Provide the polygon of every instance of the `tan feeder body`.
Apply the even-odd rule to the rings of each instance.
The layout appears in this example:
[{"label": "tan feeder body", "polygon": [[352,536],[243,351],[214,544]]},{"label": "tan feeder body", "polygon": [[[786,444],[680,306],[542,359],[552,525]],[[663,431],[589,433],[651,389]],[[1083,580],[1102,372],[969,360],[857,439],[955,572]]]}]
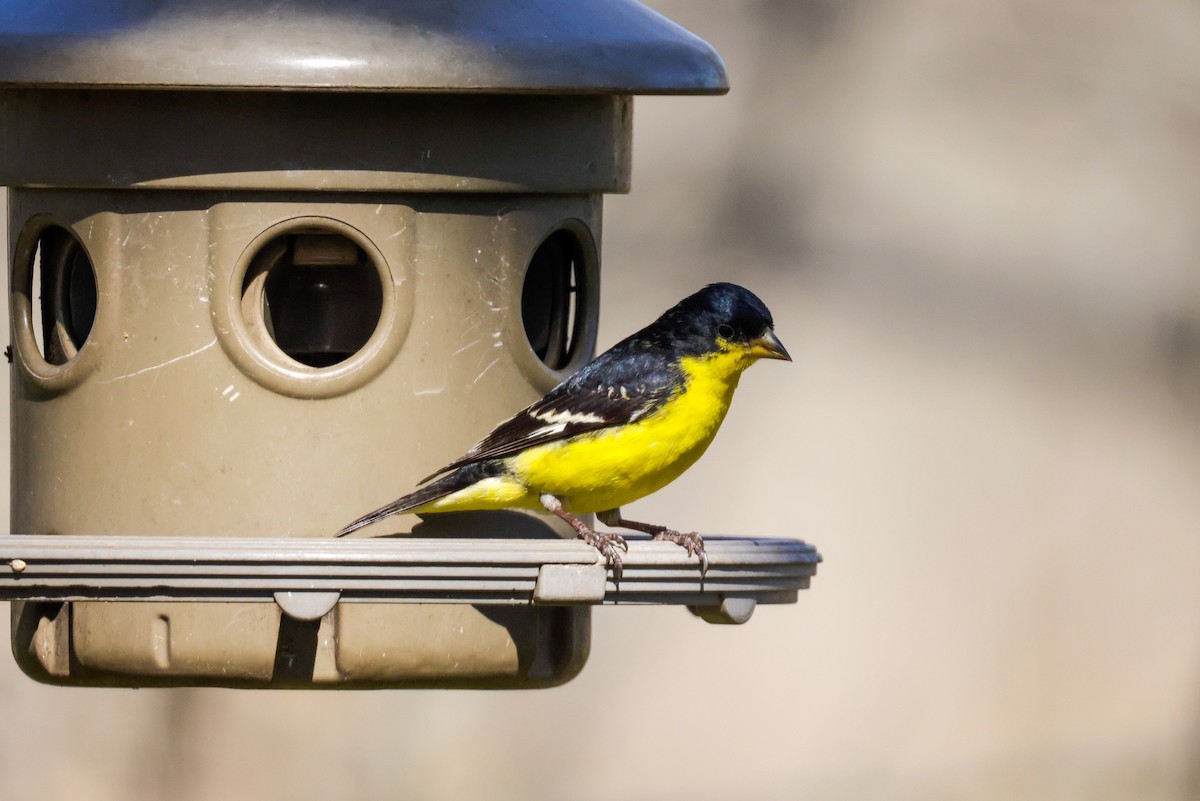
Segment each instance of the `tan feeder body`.
[{"label": "tan feeder body", "polygon": [[593,551],[544,518],[511,512],[392,518],[399,539],[331,539],[346,522],[396,497],[579,367],[593,355],[598,311],[602,194],[629,190],[632,94],[726,92],[724,65],[709,45],[639,4],[626,0],[300,3],[84,2],[8,5],[0,14],[0,179],[9,189],[13,537],[0,538],[0,588],[12,602],[12,646],[22,670],[40,681],[93,686],[217,685],[259,687],[543,687],[567,681],[584,666],[590,641],[590,604],[618,600],[689,603],[708,619],[741,622],[758,602],[792,601],[816,562],[810,548],[790,585],[769,564],[759,581],[720,572],[720,542],[706,588],[680,548],[635,542],[621,587],[614,587]]}]

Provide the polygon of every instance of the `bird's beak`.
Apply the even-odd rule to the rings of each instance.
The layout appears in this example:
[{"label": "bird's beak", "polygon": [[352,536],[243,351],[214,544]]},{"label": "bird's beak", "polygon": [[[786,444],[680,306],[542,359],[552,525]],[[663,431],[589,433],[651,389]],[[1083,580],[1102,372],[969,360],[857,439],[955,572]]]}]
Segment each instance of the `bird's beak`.
[{"label": "bird's beak", "polygon": [[788,361],[792,361],[791,357],[772,329],[768,329],[761,335],[749,342],[752,355],[761,358],[776,359]]}]

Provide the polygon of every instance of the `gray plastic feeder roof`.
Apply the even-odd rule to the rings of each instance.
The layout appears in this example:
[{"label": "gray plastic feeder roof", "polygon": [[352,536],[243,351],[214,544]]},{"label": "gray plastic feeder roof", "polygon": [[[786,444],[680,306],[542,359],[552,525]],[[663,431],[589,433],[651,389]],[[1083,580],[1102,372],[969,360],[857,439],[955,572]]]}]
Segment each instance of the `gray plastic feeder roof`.
[{"label": "gray plastic feeder roof", "polygon": [[712,46],[648,8],[631,0],[295,0],[259,4],[230,0],[65,0],[61,2],[4,3],[0,11],[0,84],[44,87],[326,89],[370,91],[595,94],[720,94],[729,90],[724,65]]}]

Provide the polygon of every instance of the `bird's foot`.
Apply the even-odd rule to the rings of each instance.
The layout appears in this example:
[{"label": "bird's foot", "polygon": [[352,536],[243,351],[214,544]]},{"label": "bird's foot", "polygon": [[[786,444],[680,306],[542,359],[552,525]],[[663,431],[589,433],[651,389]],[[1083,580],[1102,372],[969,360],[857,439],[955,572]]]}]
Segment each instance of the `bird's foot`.
[{"label": "bird's foot", "polygon": [[615,582],[619,584],[622,574],[623,565],[619,548],[628,553],[628,545],[623,537],[618,534],[608,533],[599,533],[587,528],[578,531],[579,538],[599,551],[606,561],[606,565],[612,569]]},{"label": "bird's foot", "polygon": [[703,539],[697,532],[682,533],[671,529],[663,529],[653,533],[653,539],[672,542],[686,549],[689,557],[694,556],[698,557],[700,565],[701,577],[704,577],[709,566],[709,562]]},{"label": "bird's foot", "polygon": [[619,535],[610,533],[599,533],[573,514],[565,510],[560,499],[553,495],[547,493],[541,495],[539,499],[545,509],[568,523],[576,531],[578,538],[597,549],[606,561],[606,565],[613,570],[614,582],[619,585],[623,564],[617,547],[628,553],[628,546],[624,538]]}]

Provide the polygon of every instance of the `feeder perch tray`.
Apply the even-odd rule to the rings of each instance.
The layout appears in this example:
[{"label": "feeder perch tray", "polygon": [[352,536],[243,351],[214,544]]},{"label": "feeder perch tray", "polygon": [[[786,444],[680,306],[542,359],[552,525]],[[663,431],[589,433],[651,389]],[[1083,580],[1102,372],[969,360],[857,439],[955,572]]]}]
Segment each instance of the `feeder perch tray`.
[{"label": "feeder perch tray", "polygon": [[26,535],[0,538],[0,601],[95,601],[274,602],[293,619],[316,620],[342,602],[453,603],[513,605],[678,604],[713,623],[740,623],[748,619],[757,604],[795,603],[798,590],[807,588],[821,558],[813,547],[799,540],[722,537],[705,538],[711,566],[702,579],[696,559],[674,544],[631,536],[619,585],[593,548],[576,540],[427,539],[397,538],[355,540],[65,536]]}]

